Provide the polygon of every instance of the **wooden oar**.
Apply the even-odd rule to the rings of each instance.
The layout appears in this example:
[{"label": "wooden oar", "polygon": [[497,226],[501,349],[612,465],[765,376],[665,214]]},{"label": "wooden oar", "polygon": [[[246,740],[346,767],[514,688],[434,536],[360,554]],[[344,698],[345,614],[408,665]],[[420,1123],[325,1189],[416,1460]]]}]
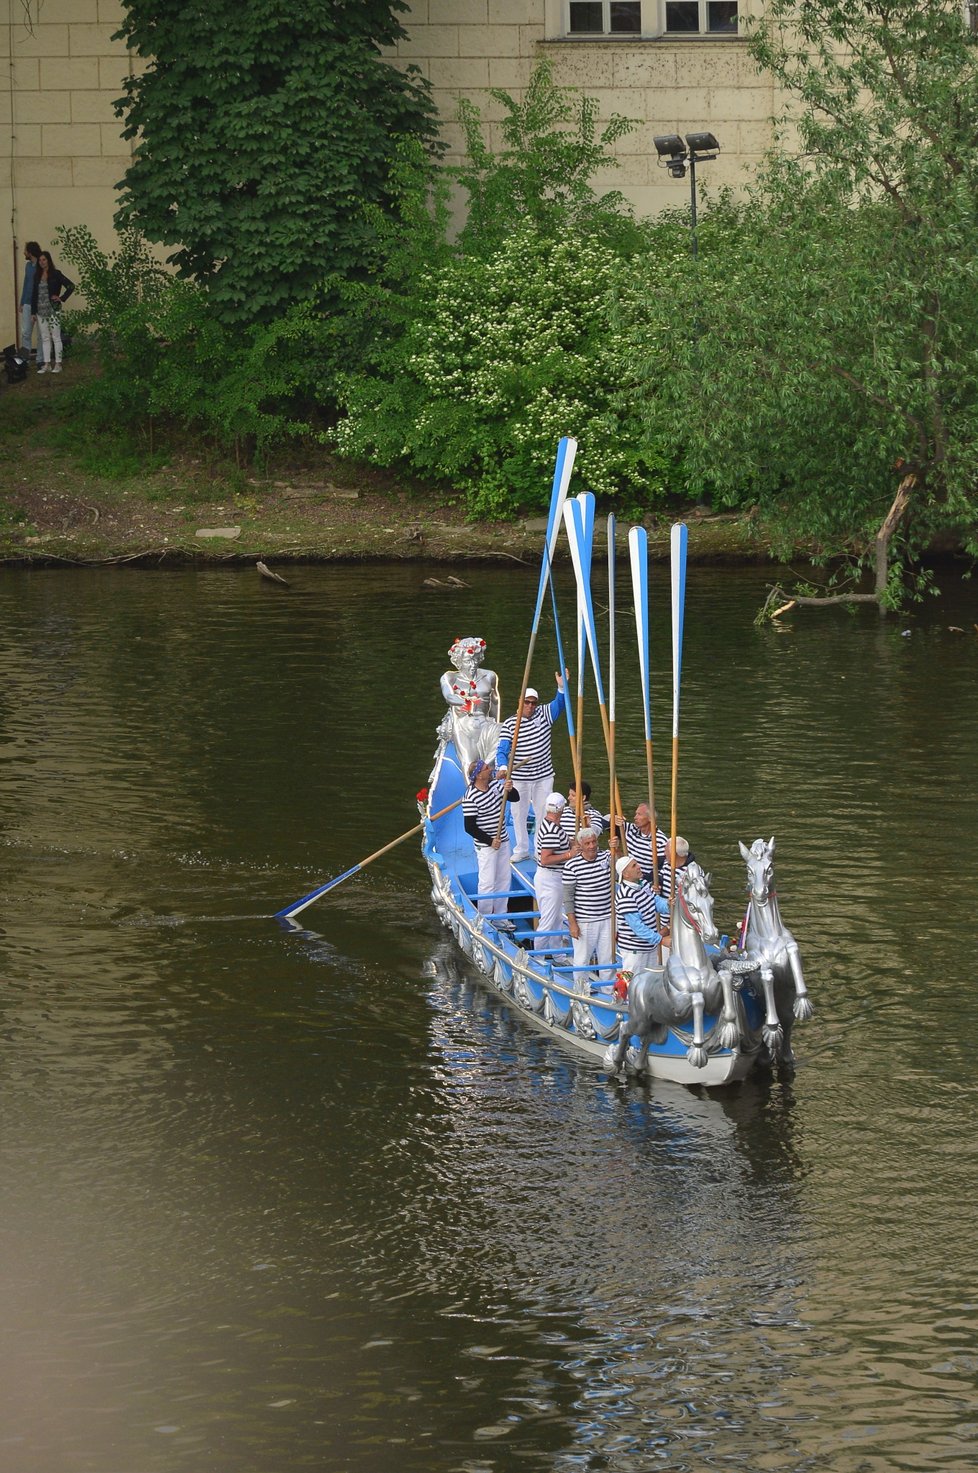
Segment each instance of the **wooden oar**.
[{"label": "wooden oar", "polygon": [[649,809],[652,821],[652,853],[653,887],[658,890],[657,826],[655,811],[651,711],[648,542],[647,533],[644,527],[631,527],[628,536],[636,629],[642,690]]},{"label": "wooden oar", "polygon": [[517,708],[509,764],[510,771],[507,775],[495,839],[501,838],[506,816],[506,798],[512,785],[511,774],[517,755],[517,747],[526,690],[529,684],[533,655],[554,552],[562,521],[562,515],[577,449],[577,440],[564,436],[559,443],[555,466],[545,543],[536,603]]},{"label": "wooden oar", "polygon": [[[621,812],[620,797],[617,790],[615,740],[616,688],[615,606],[616,600],[616,521],[613,514],[609,514],[607,521],[608,582],[609,616],[609,691],[608,716],[609,738],[608,742],[609,792],[611,796],[611,833],[608,840],[614,839],[620,833],[624,849],[625,839]],[[617,875],[614,866],[615,850],[611,847],[609,861],[611,881],[611,915],[612,937],[616,934],[615,891]]]},{"label": "wooden oar", "polygon": [[[596,688],[598,705],[607,753],[609,749],[610,737],[608,714],[601,672],[601,662],[598,647],[593,602],[590,585],[589,547],[586,534],[588,503],[593,516],[593,493],[585,493],[565,505],[564,511],[565,521],[579,595],[581,599],[586,637]],[[616,803],[619,813],[622,807],[620,794],[616,789],[609,801],[612,808]],[[627,846],[623,844],[623,852],[627,852]]]},{"label": "wooden oar", "polygon": [[[583,769],[584,691],[586,655],[586,615],[584,595],[579,585],[577,591],[578,678],[577,689],[577,730],[575,776],[577,780],[575,810],[575,834],[583,826],[584,800],[581,784]],[[576,498],[581,507],[582,542],[580,554],[585,581],[589,584],[593,549],[594,517],[595,504],[593,494],[582,493]]]},{"label": "wooden oar", "polygon": [[671,864],[672,876],[671,911],[674,915],[677,891],[676,870],[678,857],[676,851],[679,756],[679,714],[688,530],[685,524],[677,523],[671,527],[671,580],[673,680],[672,777],[671,806]]},{"label": "wooden oar", "polygon": [[[275,919],[291,919],[314,902],[347,879],[358,873],[375,860],[423,829],[424,821],[422,820],[407,831],[344,872],[321,885],[291,905],[273,914]],[[441,817],[460,805],[464,801],[461,797],[429,817],[432,821]]]},{"label": "wooden oar", "polygon": [[557,651],[558,667],[564,674],[565,713],[576,793],[580,802],[581,771],[578,744],[576,738],[575,725],[568,681],[569,675],[565,661],[554,581],[551,576],[550,589]]}]

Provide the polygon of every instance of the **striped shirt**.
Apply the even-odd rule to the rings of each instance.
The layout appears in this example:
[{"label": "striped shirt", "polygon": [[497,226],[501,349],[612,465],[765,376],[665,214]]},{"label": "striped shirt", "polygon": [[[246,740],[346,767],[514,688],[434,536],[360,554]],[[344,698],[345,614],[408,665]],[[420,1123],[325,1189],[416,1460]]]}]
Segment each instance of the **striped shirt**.
[{"label": "striped shirt", "polygon": [[[597,809],[589,803],[585,802],[582,823],[594,829],[599,836],[603,833],[605,826],[604,819]],[[575,835],[576,829],[576,809],[569,802],[565,807],[561,816],[561,825],[564,830],[572,839]]]},{"label": "striped shirt", "polygon": [[[617,934],[619,948],[630,950],[641,950],[656,946],[661,942],[658,917],[662,915],[668,917],[669,905],[655,894],[647,883],[637,884],[622,881],[616,888]],[[637,915],[641,924],[653,933],[654,939],[643,935],[630,922]]]},{"label": "striped shirt", "polygon": [[610,855],[608,851],[599,851],[595,859],[589,862],[581,854],[566,863],[564,869],[564,899],[566,911],[574,916],[577,921],[602,921],[611,919],[612,900]]},{"label": "striped shirt", "polygon": [[[537,827],[535,850],[538,863],[543,849],[557,853],[568,854],[572,846],[571,840],[561,825],[545,817]],[[543,866],[544,869],[560,873],[562,866],[566,861]]]},{"label": "striped shirt", "polygon": [[[492,780],[484,791],[473,784],[469,785],[463,798],[463,815],[466,831],[471,833],[476,849],[491,847],[497,832],[505,787],[503,779]],[[517,790],[510,788],[510,798],[518,797]]]},{"label": "striped shirt", "polygon": [[[626,821],[624,827],[628,854],[638,861],[644,878],[649,881],[653,875],[652,851],[651,847],[652,833],[651,826],[647,833],[643,833],[634,823]],[[657,856],[660,868],[668,841],[666,835],[660,830],[656,830]]]},{"label": "striped shirt", "polygon": [[502,724],[495,765],[511,767],[513,774],[530,782],[542,779],[554,771],[551,743],[551,728],[564,709],[564,695],[560,690],[550,706],[538,706],[531,716],[523,716],[520,722],[517,750],[510,763],[517,718],[513,716]]},{"label": "striped shirt", "polygon": [[[659,872],[660,890],[662,897],[666,900],[671,900],[673,889],[673,870],[667,858],[660,861]],[[690,861],[690,856],[679,868],[680,874]]]}]

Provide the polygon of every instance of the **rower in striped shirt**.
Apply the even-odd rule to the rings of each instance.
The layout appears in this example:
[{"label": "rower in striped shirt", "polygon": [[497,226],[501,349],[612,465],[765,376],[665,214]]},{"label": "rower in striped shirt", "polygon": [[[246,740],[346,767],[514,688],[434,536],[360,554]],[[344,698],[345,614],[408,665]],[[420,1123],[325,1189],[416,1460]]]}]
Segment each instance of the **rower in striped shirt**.
[{"label": "rower in striped shirt", "polygon": [[[505,825],[500,829],[500,817],[505,802],[518,799],[518,791],[510,786],[507,794],[505,782],[494,777],[492,765],[478,758],[469,767],[469,783],[462,804],[464,828],[473,838],[478,870],[478,889],[477,908],[482,915],[506,911],[508,901],[498,892],[508,892],[510,888],[511,847]],[[499,929],[514,930],[514,923],[506,918],[494,922]]]},{"label": "rower in striped shirt", "polygon": [[[574,982],[575,990],[587,992],[596,975],[588,970],[594,958],[598,966],[605,968],[600,977],[606,984],[612,981],[611,967],[614,957],[612,930],[612,895],[611,852],[598,850],[598,834],[593,829],[583,828],[578,832],[579,855],[564,865],[564,901],[573,948]],[[617,840],[611,839],[613,848],[617,848]]]},{"label": "rower in striped shirt", "polygon": [[[653,827],[652,814],[648,804],[643,802],[637,805],[632,821],[625,821],[623,826],[627,851],[638,859],[643,877],[646,881],[653,882],[654,872],[652,856],[652,843]],[[661,868],[668,841],[667,836],[656,826],[655,833],[657,865]]]},{"label": "rower in striped shirt", "polygon": [[670,905],[654,892],[650,884],[643,879],[638,859],[632,854],[617,859],[616,869],[618,877],[616,900],[617,943],[622,959],[622,970],[631,974],[651,968],[659,963],[659,947],[669,941],[668,924]]},{"label": "rower in striped shirt", "polygon": [[671,902],[672,897],[675,871],[681,872],[693,858],[688,842],[682,837],[676,837],[676,857],[674,861],[671,839],[667,844],[666,851],[659,865],[659,891],[664,900]]},{"label": "rower in striped shirt", "polygon": [[545,815],[535,832],[537,866],[534,878],[534,885],[540,916],[533,949],[550,952],[559,942],[553,933],[561,930],[563,914],[563,876],[567,862],[580,854],[579,844],[563,828],[561,820],[566,805],[562,795],[553,792],[547,799]]},{"label": "rower in striped shirt", "polygon": [[[582,780],[580,786],[581,790],[583,817],[581,826],[593,828],[600,836],[606,826],[605,819],[590,801],[592,788],[589,782]],[[577,792],[576,785],[572,781],[568,790],[567,804],[561,817],[562,826],[572,839],[575,835],[577,828],[577,814],[576,810]]]},{"label": "rower in striped shirt", "polygon": [[531,805],[538,824],[544,818],[546,801],[556,785],[551,741],[553,724],[565,709],[564,679],[556,673],[557,693],[550,705],[541,707],[538,692],[531,687],[526,689],[519,724],[519,732],[516,753],[512,750],[517,721],[515,714],[502,724],[496,755],[497,768],[517,773],[522,796],[518,802],[514,800],[512,811],[516,843],[513,859],[518,861],[529,857],[530,848],[527,821]]}]

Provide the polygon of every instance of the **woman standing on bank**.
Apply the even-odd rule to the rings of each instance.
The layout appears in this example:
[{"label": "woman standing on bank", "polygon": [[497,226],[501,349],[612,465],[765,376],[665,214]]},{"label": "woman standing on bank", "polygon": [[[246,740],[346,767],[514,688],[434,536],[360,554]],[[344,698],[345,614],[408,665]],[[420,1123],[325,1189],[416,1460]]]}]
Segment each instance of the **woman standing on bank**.
[{"label": "woman standing on bank", "polygon": [[[39,357],[43,360],[38,367],[38,373],[46,372],[50,369],[57,374],[62,371],[62,342],[59,315],[61,307],[75,289],[75,284],[55,268],[50,252],[40,251],[35,272],[31,303],[32,317],[37,323],[40,339]],[[52,367],[52,342],[54,362]]]}]

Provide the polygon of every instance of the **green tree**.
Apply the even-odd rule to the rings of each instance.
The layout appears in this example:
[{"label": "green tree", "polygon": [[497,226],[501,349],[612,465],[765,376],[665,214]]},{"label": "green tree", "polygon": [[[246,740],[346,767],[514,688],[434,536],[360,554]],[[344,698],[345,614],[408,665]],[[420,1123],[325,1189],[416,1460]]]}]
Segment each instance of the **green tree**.
[{"label": "green tree", "polygon": [[503,109],[501,151],[493,153],[483,139],[481,112],[466,98],[459,103],[459,117],[466,140],[467,160],[454,173],[468,195],[467,219],[458,243],[465,253],[489,254],[503,244],[511,232],[531,224],[539,233],[554,236],[565,228],[597,229],[623,239],[630,238],[631,214],[618,190],[598,195],[591,182],[597,169],[617,166],[609,146],[638,127],[635,122],[615,113],[598,135],[596,99],[554,84],[552,63],[544,58],[534,66],[522,102],[501,89],[490,89],[490,95]]},{"label": "green tree", "polygon": [[771,0],[751,43],[755,59],[773,74],[789,98],[782,142],[745,206],[723,205],[703,224],[700,255],[676,281],[669,308],[673,328],[663,395],[661,358],[648,366],[656,387],[649,416],[656,425],[665,413],[684,439],[690,471],[727,501],[750,496],[792,537],[806,536],[823,557],[850,553],[852,572],[872,568],[872,590],[858,592],[855,579],[830,599],[896,604],[903,592],[901,575],[938,531],[952,528],[975,546],[978,460],[978,50],[953,0]]},{"label": "green tree", "polygon": [[411,136],[434,148],[435,122],[427,85],[413,67],[406,74],[382,59],[379,49],[405,34],[394,13],[408,8],[397,0],[208,0],[206,6],[182,0],[125,0],[127,16],[118,34],[147,66],[128,79],[115,111],[125,119],[124,137],[136,140],[135,157],[122,183],[117,224],[174,249],[168,258],[180,274],[206,286],[210,304],[226,324],[269,321],[297,301],[310,299],[324,274],[355,277],[369,271],[379,253],[377,234],[367,206],[388,207],[398,139]]}]

